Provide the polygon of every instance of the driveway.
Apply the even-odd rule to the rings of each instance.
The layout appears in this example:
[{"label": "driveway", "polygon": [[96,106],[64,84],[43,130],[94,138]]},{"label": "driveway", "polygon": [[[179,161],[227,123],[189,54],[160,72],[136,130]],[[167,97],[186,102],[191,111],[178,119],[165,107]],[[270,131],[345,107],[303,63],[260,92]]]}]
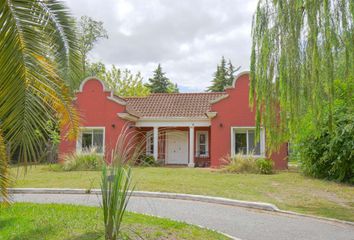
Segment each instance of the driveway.
[{"label": "driveway", "polygon": [[[346,224],[327,221],[313,218],[266,211],[209,203],[200,202],[185,200],[167,199],[147,197],[132,197],[127,210],[147,214],[168,218],[202,226],[219,231],[244,240],[277,240],[275,239],[288,240],[302,239],[311,240],[354,240],[354,226]],[[90,194],[15,194],[12,197],[14,201],[21,202],[48,203],[66,203],[82,205],[99,206],[99,196]]]}]

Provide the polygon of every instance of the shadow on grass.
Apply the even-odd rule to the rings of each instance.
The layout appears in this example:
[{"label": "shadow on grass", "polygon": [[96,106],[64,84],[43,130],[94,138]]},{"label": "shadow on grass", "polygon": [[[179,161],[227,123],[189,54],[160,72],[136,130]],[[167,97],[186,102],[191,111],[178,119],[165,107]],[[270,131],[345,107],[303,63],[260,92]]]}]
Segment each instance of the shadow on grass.
[{"label": "shadow on grass", "polygon": [[[12,234],[10,239],[13,240],[25,240],[44,239],[48,239],[48,238],[52,232],[53,228],[51,227],[45,226],[47,227],[44,227],[33,229],[27,231],[15,233]],[[43,238],[44,237],[46,238]]]},{"label": "shadow on grass", "polygon": [[12,223],[14,223],[16,218],[7,218],[5,219],[0,219],[0,230],[1,230],[15,224]]}]

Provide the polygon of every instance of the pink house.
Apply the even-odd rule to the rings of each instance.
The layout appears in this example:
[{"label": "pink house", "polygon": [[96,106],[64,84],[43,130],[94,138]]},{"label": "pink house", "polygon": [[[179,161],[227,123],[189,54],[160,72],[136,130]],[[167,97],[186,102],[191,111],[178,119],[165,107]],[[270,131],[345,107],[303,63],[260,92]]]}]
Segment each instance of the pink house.
[{"label": "pink house", "polygon": [[145,97],[136,97],[122,98],[115,95],[99,79],[89,78],[82,82],[80,89],[77,93],[75,103],[81,115],[81,131],[77,141],[62,140],[59,149],[61,158],[66,154],[94,146],[99,152],[103,153],[108,161],[116,143],[118,137],[124,127],[129,125],[129,131],[137,131],[146,137],[146,154],[150,155],[166,164],[193,166],[205,166],[218,167],[223,164],[222,158],[228,155],[234,155],[238,153],[251,154],[261,157],[267,156],[273,160],[277,169],[287,169],[287,144],[282,145],[277,153],[267,154],[264,129],[261,129],[260,139],[255,144],[255,113],[249,108],[249,72],[242,72],[235,79],[232,86],[228,88],[224,92],[214,93],[188,93],[166,94],[155,94]]}]

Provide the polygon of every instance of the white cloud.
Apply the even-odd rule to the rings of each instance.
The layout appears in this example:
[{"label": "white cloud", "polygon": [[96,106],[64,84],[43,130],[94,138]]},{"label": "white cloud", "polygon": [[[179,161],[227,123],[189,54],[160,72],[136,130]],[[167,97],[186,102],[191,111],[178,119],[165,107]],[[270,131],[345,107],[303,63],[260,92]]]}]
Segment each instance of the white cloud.
[{"label": "white cloud", "polygon": [[209,85],[217,64],[222,56],[231,59],[235,66],[241,65],[243,69],[248,69],[250,56],[252,15],[255,10],[257,1],[227,0],[216,1],[212,0],[181,0],[177,1],[157,0],[104,0],[100,1],[90,0],[65,0],[76,17],[87,15],[97,20],[103,21],[109,35],[109,39],[101,40],[90,54],[90,59],[103,61],[107,65],[114,64],[120,67],[127,67],[134,71],[141,71],[146,81],[152,74],[158,63],[162,64],[163,69],[171,80],[175,82],[185,91],[202,91]]}]

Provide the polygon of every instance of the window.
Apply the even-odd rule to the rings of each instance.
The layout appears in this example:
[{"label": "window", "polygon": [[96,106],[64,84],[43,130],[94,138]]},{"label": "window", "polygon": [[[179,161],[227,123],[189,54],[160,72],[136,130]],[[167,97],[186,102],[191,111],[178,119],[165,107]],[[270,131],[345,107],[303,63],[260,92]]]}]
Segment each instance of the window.
[{"label": "window", "polygon": [[198,131],[196,132],[197,142],[197,149],[196,156],[199,157],[205,157],[209,156],[208,147],[208,131]]},{"label": "window", "polygon": [[254,128],[247,129],[239,128],[232,128],[232,153],[233,155],[238,154],[252,154],[258,156],[264,155],[263,154],[263,131],[261,130],[260,134],[261,138],[259,138],[255,143],[255,137],[256,137]]},{"label": "window", "polygon": [[82,128],[80,134],[77,145],[77,150],[83,152],[89,151],[93,148],[98,153],[104,153],[104,128],[98,127],[96,128]]},{"label": "window", "polygon": [[146,155],[151,156],[153,156],[154,150],[154,144],[153,135],[153,131],[150,131],[146,133]]}]

